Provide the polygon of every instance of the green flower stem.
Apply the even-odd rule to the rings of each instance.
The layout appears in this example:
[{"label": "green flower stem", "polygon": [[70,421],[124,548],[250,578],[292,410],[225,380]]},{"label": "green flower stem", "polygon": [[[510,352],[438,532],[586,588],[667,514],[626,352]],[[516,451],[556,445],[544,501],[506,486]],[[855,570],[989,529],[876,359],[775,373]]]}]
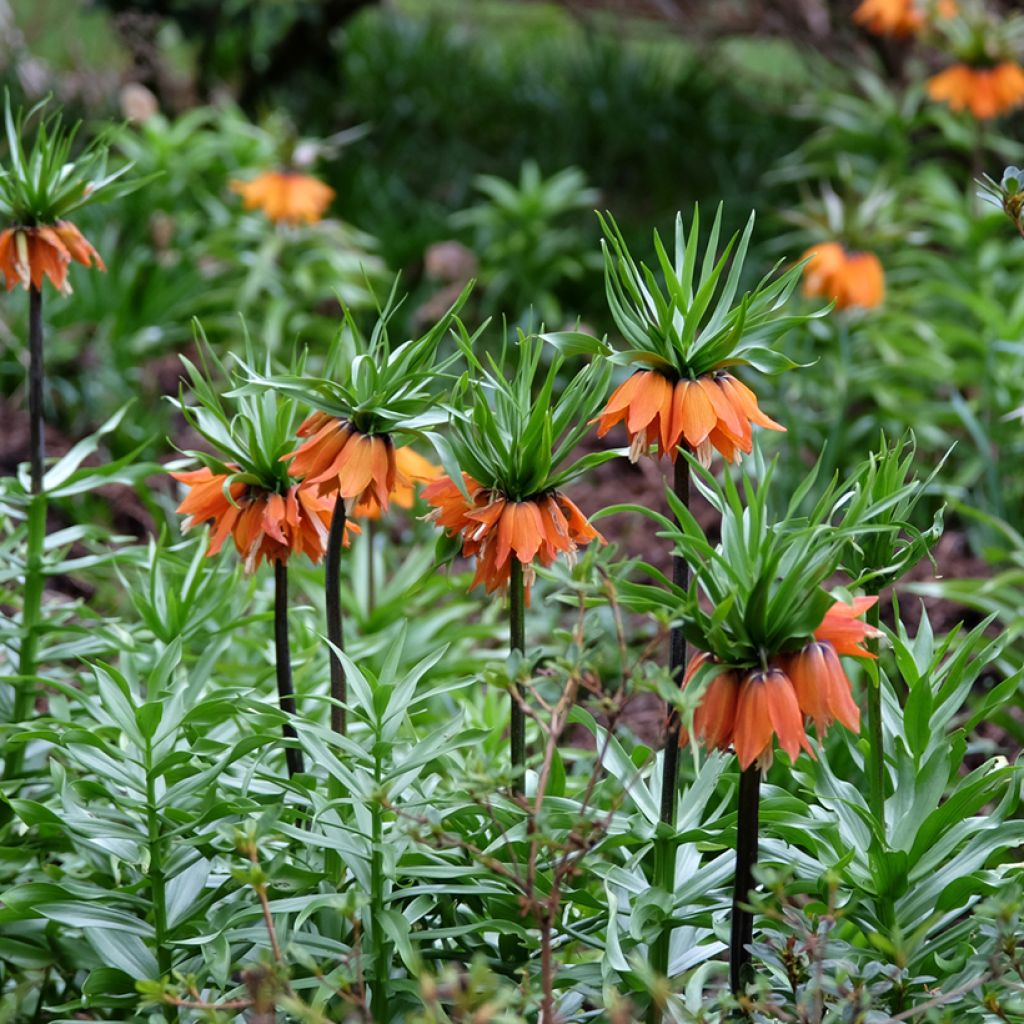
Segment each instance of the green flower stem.
[{"label": "green flower stem", "polygon": [[[372,847],[371,854],[370,904],[371,920],[370,936],[373,949],[374,977],[371,998],[371,1011],[373,1020],[381,1024],[389,1019],[388,1008],[388,990],[390,982],[390,957],[388,952],[387,941],[382,925],[385,906],[383,859],[383,830],[382,825],[383,807],[379,799],[374,799],[371,808]],[[374,777],[378,794],[383,784],[382,742],[378,733],[374,747]]]},{"label": "green flower stem", "polygon": [[[160,978],[170,982],[173,966],[172,955],[168,940],[168,923],[166,894],[165,839],[162,833],[156,784],[157,774],[155,766],[152,739],[147,737],[146,748],[147,842],[149,857],[149,868],[148,872],[153,918],[155,951]],[[164,1016],[169,1021],[177,1020],[178,1014],[176,1006],[164,1005]]]},{"label": "green flower stem", "polygon": [[[885,763],[880,672],[877,660],[867,661],[868,683],[866,696],[868,741],[867,768],[867,783],[869,807],[877,823],[881,834],[885,836]],[[880,621],[880,606],[877,601],[866,611],[866,622],[877,629]],[[878,657],[878,639],[868,639],[868,649]]]},{"label": "green flower stem", "polygon": [[[27,513],[27,539],[18,673],[20,678],[14,690],[11,721],[16,725],[26,720],[34,703],[38,637],[45,580],[44,551],[46,532],[47,502],[43,487],[45,458],[44,417],[43,407],[44,369],[41,290],[32,287],[29,294],[29,365],[28,388],[30,431],[30,500]],[[4,765],[4,778],[9,779],[21,773],[24,755],[23,744],[13,744],[8,747]]]},{"label": "green flower stem", "polygon": [[[343,650],[344,644],[340,594],[340,564],[346,525],[346,512],[343,498],[339,496],[333,512],[325,556],[325,598],[328,639],[333,646],[329,653],[331,706],[330,721],[332,731],[344,736],[347,729],[347,714],[345,704],[347,697],[347,686],[344,668],[334,649]],[[337,850],[329,849],[325,852],[324,867],[328,880],[340,886],[342,871],[341,855]],[[328,798],[333,801],[340,800],[344,795],[341,783],[333,774],[328,774]]]},{"label": "green flower stem", "polygon": [[734,995],[740,995],[752,979],[752,967],[749,949],[753,934],[753,913],[741,905],[749,903],[749,895],[754,885],[753,870],[758,854],[760,768],[755,763],[741,772],[737,808],[736,866],[732,908],[730,954],[730,985]]},{"label": "green flower stem", "polygon": [[[677,798],[677,783],[679,756],[680,719],[676,708],[670,708],[664,749],[660,809],[661,826],[654,847],[654,880],[657,887],[671,896],[674,892],[676,847],[674,833]],[[671,629],[670,640],[669,665],[673,680],[680,686],[685,672],[686,644],[681,625]],[[668,976],[670,952],[671,926],[665,925],[652,945],[651,954],[652,969],[662,977]],[[674,466],[674,492],[685,506],[689,508],[690,494],[690,471],[688,462],[680,456]],[[683,589],[689,588],[690,568],[685,559],[677,555],[673,559],[673,583]],[[656,1024],[661,1018],[661,1008],[651,1004],[651,1020]]]},{"label": "green flower stem", "polygon": [[[523,777],[525,769],[525,714],[520,702],[521,695],[514,680],[511,684],[510,697],[510,762],[512,774],[512,793],[521,796],[523,789]],[[513,554],[511,559],[509,624],[510,630],[510,649],[522,653],[525,649],[525,593],[522,562]]]},{"label": "green flower stem", "polygon": [[[290,719],[282,724],[282,733],[285,740],[297,741],[297,734],[291,719],[296,715],[296,705],[292,680],[288,626],[288,579],[287,562],[278,559],[274,562],[275,590],[274,618],[275,628],[275,662],[279,707]],[[288,773],[290,777],[305,770],[301,752],[295,744],[289,744],[284,748]]]}]

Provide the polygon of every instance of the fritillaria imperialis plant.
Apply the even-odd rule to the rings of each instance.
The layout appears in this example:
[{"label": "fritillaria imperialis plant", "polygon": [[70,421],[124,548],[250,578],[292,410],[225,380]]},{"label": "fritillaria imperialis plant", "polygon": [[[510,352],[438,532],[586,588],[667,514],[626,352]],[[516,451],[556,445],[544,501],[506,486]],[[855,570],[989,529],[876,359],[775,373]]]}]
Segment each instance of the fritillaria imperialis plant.
[{"label": "fritillaria imperialis plant", "polygon": [[[107,174],[107,150],[102,141],[94,141],[72,160],[71,156],[78,126],[66,127],[59,112],[43,115],[44,104],[13,114],[9,98],[5,96],[4,135],[7,153],[0,170],[0,270],[7,292],[20,285],[29,296],[28,357],[28,394],[30,433],[30,497],[27,510],[28,540],[18,675],[22,678],[15,692],[12,721],[24,720],[32,704],[32,687],[36,674],[36,650],[44,581],[42,561],[46,530],[44,415],[44,354],[42,298],[45,279],[63,296],[72,292],[68,274],[71,262],[105,270],[99,254],[69,218],[89,204],[121,195],[139,186],[140,182],[118,182],[129,169],[127,165]],[[5,776],[16,775],[21,769],[23,747],[15,744],[5,760]],[[35,136],[29,148],[24,140],[27,123],[35,121]]]},{"label": "fritillaria imperialis plant", "polygon": [[[542,370],[542,355],[551,352],[538,337],[520,335],[515,342],[505,342],[498,359],[479,360],[468,337],[459,341],[472,370],[453,388],[450,442],[438,445],[447,474],[425,487],[423,497],[435,509],[430,515],[455,543],[448,548],[449,558],[458,552],[477,561],[473,586],[483,583],[488,593],[508,587],[510,598],[510,649],[525,651],[524,613],[536,563],[548,567],[560,554],[573,559],[578,547],[602,538],[562,488],[591,467],[618,455],[612,451],[571,458],[605,394],[612,367],[606,363],[591,363],[563,387],[559,379],[563,361],[557,353]],[[514,789],[520,793],[525,762],[525,717],[521,695],[513,681],[511,693],[510,750]]]},{"label": "fritillaria imperialis plant", "polygon": [[760,410],[755,394],[732,373],[736,367],[748,366],[766,372],[778,372],[796,365],[770,345],[791,327],[810,318],[806,315],[785,314],[781,310],[800,279],[798,266],[764,276],[751,291],[738,294],[755,219],[752,214],[743,232],[733,236],[719,254],[721,211],[719,207],[698,266],[699,216],[695,210],[688,234],[680,214],[676,219],[674,255],[670,258],[657,232],[653,235],[659,274],[633,259],[612,217],[603,218],[606,290],[611,313],[627,345],[621,350],[594,346],[612,362],[632,367],[636,372],[614,391],[600,414],[598,433],[602,436],[618,423],[625,421],[632,461],[652,451],[675,462],[681,446],[694,453],[703,465],[709,465],[715,450],[730,462],[751,451],[753,425],[776,430],[785,429]]},{"label": "fritillaria imperialis plant", "polygon": [[365,134],[366,126],[359,126],[341,131],[326,139],[299,138],[288,119],[277,113],[271,115],[257,132],[270,142],[275,151],[277,166],[263,170],[246,180],[232,179],[230,189],[240,196],[245,210],[258,210],[273,224],[289,227],[316,224],[324,217],[336,195],[334,189],[306,171],[319,158],[336,155],[338,149]]},{"label": "fritillaria imperialis plant", "polygon": [[1007,114],[1024,103],[1024,70],[1019,63],[1018,54],[1021,23],[1018,16],[1002,17],[995,15],[982,4],[965,0],[954,5],[946,5],[948,16],[935,19],[934,24],[943,47],[956,58],[955,62],[929,79],[927,83],[927,94],[932,101],[946,104],[954,111],[967,111],[980,123]]},{"label": "fritillaria imperialis plant", "polygon": [[335,651],[344,649],[340,594],[340,555],[348,516],[386,511],[393,495],[414,482],[399,466],[395,437],[422,438],[445,419],[437,401],[449,360],[438,361],[438,348],[470,292],[468,286],[444,316],[421,337],[394,344],[388,326],[397,306],[397,281],[369,336],[364,335],[348,310],[327,356],[322,376],[248,373],[249,387],[274,390],[315,408],[297,429],[299,441],[279,457],[289,462],[288,473],[306,481],[321,497],[336,498],[327,544],[325,564],[327,635],[331,646],[331,726],[338,733],[346,732],[346,686],[343,666]]},{"label": "fritillaria imperialis plant", "polygon": [[[183,532],[209,522],[211,526],[207,555],[217,555],[230,536],[248,574],[254,572],[264,560],[273,564],[275,579],[275,656],[278,693],[282,712],[293,717],[296,709],[291,674],[288,633],[288,563],[291,555],[304,554],[317,564],[325,553],[336,498],[318,493],[315,485],[296,476],[284,461],[292,447],[298,415],[297,404],[288,398],[280,400],[270,391],[258,394],[236,393],[228,400],[221,396],[220,387],[231,379],[209,350],[199,327],[204,356],[203,372],[183,356],[194,404],[180,398],[177,405],[190,425],[214,448],[215,454],[196,450],[187,453],[203,465],[197,470],[172,472],[172,476],[190,489],[176,511],[185,516]],[[287,741],[286,756],[289,775],[304,770],[292,723],[286,721],[282,730]],[[360,529],[343,521],[346,545],[349,531]],[[254,360],[250,345],[249,364]]]},{"label": "fritillaria imperialis plant", "polygon": [[890,530],[890,525],[872,520],[882,511],[875,506],[863,507],[856,521],[842,510],[859,496],[856,483],[840,489],[834,480],[807,514],[800,506],[815,481],[816,468],[797,490],[783,519],[775,521],[768,510],[773,467],[768,467],[758,487],[743,473],[741,490],[728,473],[721,484],[701,469],[695,484],[721,516],[721,542],[712,544],[688,509],[671,490],[667,495],[676,521],[662,518],[665,534],[694,569],[688,587],[640,588],[653,602],[667,601],[695,652],[687,670],[684,696],[694,709],[691,733],[708,748],[735,749],[741,771],[738,800],[737,861],[732,920],[731,977],[733,992],[740,994],[749,978],[752,919],[746,908],[757,851],[759,788],[762,771],[772,764],[776,743],[794,762],[802,749],[814,756],[807,729],[813,725],[820,739],[834,721],[859,732],[860,714],[840,657],[874,657],[862,643],[879,632],[860,619],[878,598],[870,597],[837,601],[824,587],[841,566],[851,538]]},{"label": "fritillaria imperialis plant", "polygon": [[293,170],[264,171],[249,181],[236,180],[231,183],[232,189],[240,195],[247,210],[261,210],[272,223],[290,225],[315,223],[321,219],[335,196],[334,190],[316,178]]},{"label": "fritillaria imperialis plant", "polygon": [[[719,207],[701,254],[699,212],[695,209],[688,231],[680,213],[676,219],[673,251],[671,256],[655,230],[656,270],[635,261],[612,216],[602,217],[606,291],[610,311],[626,345],[620,349],[573,332],[551,337],[564,348],[592,352],[598,358],[634,369],[632,375],[613,392],[597,418],[599,437],[623,422],[630,442],[629,454],[632,462],[646,454],[669,459],[674,465],[674,492],[683,508],[689,504],[689,461],[678,454],[691,451],[702,465],[709,466],[715,451],[731,462],[752,451],[754,426],[780,431],[786,429],[760,409],[755,393],[734,374],[738,366],[775,373],[797,365],[771,346],[784,332],[816,315],[787,314],[782,310],[800,279],[801,267],[775,268],[748,290],[740,292],[755,216],[719,250],[722,211]],[[675,822],[679,717],[670,711],[665,748],[661,813],[667,827]],[[678,625],[671,631],[669,661],[674,680],[681,683],[686,659],[683,635]],[[658,841],[659,878],[673,877],[672,850],[667,834]],[[653,953],[654,968],[664,974],[667,969],[669,935],[667,930]],[[684,589],[688,579],[687,562],[677,555],[673,562],[673,582]]]}]

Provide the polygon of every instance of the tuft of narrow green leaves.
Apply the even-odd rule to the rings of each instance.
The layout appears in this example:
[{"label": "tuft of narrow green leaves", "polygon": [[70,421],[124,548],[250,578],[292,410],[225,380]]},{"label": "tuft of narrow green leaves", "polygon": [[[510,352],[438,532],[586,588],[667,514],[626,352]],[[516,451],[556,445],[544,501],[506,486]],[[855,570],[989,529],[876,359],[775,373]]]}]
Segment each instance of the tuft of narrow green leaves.
[{"label": "tuft of narrow green leaves", "polygon": [[885,529],[874,529],[860,536],[854,531],[843,559],[843,569],[863,587],[876,593],[886,584],[894,581],[927,556],[942,534],[944,505],[935,510],[929,527],[921,530],[913,521],[916,507],[930,491],[949,454],[941,459],[924,480],[913,477],[912,469],[916,454],[916,440],[911,434],[891,443],[883,436],[877,449],[861,465],[852,479],[857,493],[847,508],[844,519],[851,524],[867,521]]},{"label": "tuft of narrow green leaves", "polygon": [[802,265],[795,265],[779,273],[782,260],[751,289],[740,293],[755,217],[753,211],[742,232],[737,232],[719,252],[722,212],[720,204],[701,254],[700,249],[700,216],[696,206],[688,231],[680,214],[676,216],[673,249],[670,254],[657,231],[652,235],[657,262],[654,269],[634,258],[612,214],[598,214],[605,237],[602,242],[607,300],[613,317],[628,347],[622,352],[573,332],[551,336],[554,342],[569,350],[589,351],[625,365],[641,364],[675,378],[694,378],[724,367],[748,365],[773,374],[798,365],[770,346],[790,328],[824,315],[828,308],[808,314],[787,314],[781,311],[800,280]]},{"label": "tuft of narrow green leaves", "polygon": [[[238,372],[230,372],[211,350],[201,324],[194,319],[193,330],[201,355],[201,366],[197,366],[184,356],[180,357],[188,376],[188,386],[194,402],[186,401],[184,383],[177,399],[170,399],[191,427],[213,447],[217,454],[196,450],[186,452],[215,473],[229,475],[225,487],[235,482],[255,485],[263,489],[284,493],[293,482],[283,458],[295,448],[299,411],[297,402],[287,397],[283,399],[271,391],[249,391],[242,386],[245,378],[253,376],[256,359],[254,347],[246,332],[246,358],[238,361]],[[272,370],[269,355],[264,360],[264,373],[269,375]],[[224,394],[224,384],[236,386]]]},{"label": "tuft of narrow green leaves", "polygon": [[444,422],[447,417],[440,404],[441,384],[458,353],[438,360],[439,346],[454,323],[473,286],[469,283],[447,311],[423,336],[394,345],[389,330],[390,322],[399,306],[397,279],[368,337],[361,331],[349,307],[343,308],[343,321],[329,349],[323,376],[260,373],[247,369],[246,380],[249,388],[277,391],[339,419],[349,421],[364,435],[401,433],[415,437]]},{"label": "tuft of narrow green leaves", "polygon": [[[79,125],[66,126],[59,110],[43,116],[46,101],[38,103],[27,112],[13,113],[8,94],[4,106],[4,136],[7,151],[4,165],[0,167],[0,216],[18,225],[27,227],[52,223],[93,202],[116,198],[137,189],[144,182],[119,180],[132,168],[129,164],[107,173],[107,146],[103,135],[93,141],[74,158],[72,152]],[[26,125],[38,116],[33,144],[26,149],[24,138]]]},{"label": "tuft of narrow green leaves", "polygon": [[[460,336],[460,347],[471,369],[456,382],[452,391],[450,443],[435,437],[435,444],[450,477],[461,485],[464,470],[481,484],[519,502],[563,486],[591,468],[620,454],[616,451],[590,453],[571,461],[571,457],[603,402],[613,368],[605,359],[590,363],[564,384],[563,357],[546,346],[542,337],[519,334],[513,342],[506,338],[496,359],[488,353],[483,361],[474,353],[471,337]],[[544,369],[544,353],[554,356]]]},{"label": "tuft of narrow green leaves", "polygon": [[812,637],[834,600],[824,586],[842,566],[851,543],[869,536],[898,534],[903,523],[885,518],[891,506],[876,493],[864,500],[863,471],[843,483],[833,476],[808,512],[801,509],[816,482],[820,463],[813,468],[793,494],[782,515],[774,516],[771,507],[772,480],[777,462],[757,466],[761,480],[756,482],[746,471],[725,475],[721,483],[689,455],[695,486],[721,517],[720,540],[716,545],[707,536],[694,515],[669,487],[666,496],[675,520],[649,512],[663,527],[661,534],[673,543],[676,553],[687,560],[694,572],[688,590],[678,587],[648,565],[645,569],[660,585],[628,585],[625,592],[631,606],[640,610],[660,607],[681,622],[688,641],[726,665],[749,667],[765,663],[774,656],[799,649]]}]

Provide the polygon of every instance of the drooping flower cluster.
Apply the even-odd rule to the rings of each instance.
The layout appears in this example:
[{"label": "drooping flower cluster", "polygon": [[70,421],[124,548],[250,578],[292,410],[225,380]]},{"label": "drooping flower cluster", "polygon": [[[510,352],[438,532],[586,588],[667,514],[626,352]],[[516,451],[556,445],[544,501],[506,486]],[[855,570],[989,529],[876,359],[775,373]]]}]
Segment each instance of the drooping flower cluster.
[{"label": "drooping flower cluster", "polygon": [[68,278],[68,269],[72,261],[102,270],[106,269],[104,263],[95,249],[74,224],[65,220],[59,220],[52,224],[29,227],[11,227],[0,232],[0,272],[4,276],[6,288],[10,292],[19,282],[26,290],[31,287],[40,290],[45,276],[61,294],[70,294],[72,290]]},{"label": "drooping flower cluster", "polygon": [[813,246],[804,253],[804,294],[809,297],[819,297],[835,301],[837,309],[857,308],[870,309],[882,304],[885,294],[885,281],[883,268],[877,256],[869,252],[849,252],[836,242],[828,242]]},{"label": "drooping flower cluster", "polygon": [[[441,468],[422,456],[410,446],[401,446],[394,449],[395,474],[393,487],[389,495],[389,503],[404,509],[412,509],[415,500],[417,484],[425,484],[437,479],[442,473]],[[380,519],[383,509],[373,493],[357,501],[351,513],[355,518]]]},{"label": "drooping flower cluster", "polygon": [[317,487],[320,494],[338,496],[354,507],[357,503],[378,514],[388,508],[390,496],[398,481],[395,447],[388,434],[373,435],[360,432],[351,422],[317,411],[307,417],[297,430],[298,436],[306,439],[298,448],[281,458],[293,460],[290,466],[292,474]]},{"label": "drooping flower cluster", "polygon": [[973,66],[963,63],[955,64],[929,79],[927,86],[928,95],[933,101],[946,103],[954,111],[968,110],[978,120],[991,119],[1010,111],[1024,103],[1024,70],[1016,61],[1006,60],[992,66]]},{"label": "drooping flower cluster", "polygon": [[488,593],[508,585],[514,557],[529,571],[535,561],[549,567],[560,553],[573,558],[578,547],[597,540],[604,545],[605,540],[570,499],[555,489],[519,502],[480,484],[466,472],[462,476],[466,493],[447,475],[424,487],[423,498],[434,508],[427,518],[444,528],[449,537],[462,537],[462,555],[476,558],[476,572],[470,589],[482,583]]},{"label": "drooping flower cluster", "polygon": [[272,222],[292,225],[317,223],[321,219],[335,197],[334,190],[316,178],[293,170],[265,171],[249,181],[231,181],[231,189],[241,196],[246,210],[260,209]]},{"label": "drooping flower cluster", "polygon": [[[306,554],[314,564],[320,561],[324,553],[335,500],[317,495],[315,488],[299,483],[292,484],[284,494],[231,478],[231,474],[214,473],[208,466],[197,470],[171,473],[172,477],[191,489],[176,511],[186,517],[182,525],[183,533],[202,523],[211,522],[212,526],[207,556],[217,555],[230,534],[248,574],[256,570],[264,559],[270,562],[287,562],[291,554]],[[358,526],[346,524],[345,544],[349,544],[348,529],[358,532]]]},{"label": "drooping flower cluster", "polygon": [[[62,294],[71,294],[68,271],[72,262],[102,270],[107,269],[96,250],[70,218],[86,206],[132,192],[140,183],[120,180],[129,171],[131,164],[107,173],[107,150],[102,137],[98,137],[76,154],[73,150],[77,128],[66,126],[59,111],[43,115],[44,103],[27,111],[12,112],[8,98],[3,115],[5,157],[0,169],[0,273],[9,292],[17,285],[40,291],[46,278]],[[24,141],[26,122],[35,121],[36,134],[30,147]]]},{"label": "drooping flower cluster", "polygon": [[673,380],[658,371],[642,370],[636,372],[614,391],[598,418],[598,437],[604,436],[617,423],[624,421],[630,441],[630,458],[634,463],[656,442],[659,456],[666,455],[675,463],[682,441],[692,450],[703,465],[710,465],[712,451],[717,450],[728,462],[736,461],[741,453],[749,454],[752,450],[752,424],[780,432],[786,429],[761,411],[754,392],[725,370],[704,374],[694,379]]},{"label": "drooping flower cluster", "polygon": [[927,14],[933,11],[935,16],[942,18],[954,17],[958,10],[955,0],[940,0],[932,4],[927,0],[862,0],[852,15],[854,22],[873,34],[900,39],[904,39],[919,32],[927,22]]},{"label": "drooping flower cluster", "polygon": [[[860,712],[851,695],[851,686],[839,656],[874,657],[862,644],[865,639],[880,634],[859,618],[877,601],[875,597],[855,598],[852,606],[838,601],[827,612],[812,641],[797,653],[776,656],[766,666],[746,671],[725,668],[709,682],[694,713],[693,734],[707,749],[735,749],[741,769],[756,763],[763,768],[771,764],[774,738],[794,761],[802,748],[813,754],[806,732],[808,722],[813,723],[820,738],[835,720],[856,733],[860,728]],[[701,667],[714,660],[706,653],[697,653],[688,666],[683,685],[690,683]]]},{"label": "drooping flower cluster", "polygon": [[863,0],[852,15],[853,20],[871,33],[899,38],[905,38],[917,32],[925,22],[923,13],[913,0]]},{"label": "drooping flower cluster", "polygon": [[360,432],[349,422],[318,411],[307,417],[297,430],[298,436],[306,439],[297,449],[282,456],[284,460],[291,459],[290,472],[316,488],[319,494],[343,499],[352,517],[378,519],[392,502],[403,508],[412,508],[415,496],[414,486],[437,478],[441,470],[409,446],[396,447],[388,434],[371,435]]},{"label": "drooping flower cluster", "polygon": [[720,252],[721,208],[715,217],[702,259],[698,259],[699,215],[696,208],[688,229],[677,215],[674,250],[655,233],[656,268],[637,262],[612,217],[600,217],[604,229],[605,279],[610,308],[625,345],[619,351],[606,343],[571,335],[574,350],[588,350],[636,371],[615,390],[596,419],[599,437],[623,421],[629,438],[631,462],[648,453],[676,461],[683,446],[707,467],[715,451],[731,462],[752,451],[752,426],[781,431],[785,428],[761,412],[754,392],[734,376],[738,365],[773,374],[796,365],[769,344],[793,326],[823,314],[791,315],[781,312],[801,273],[797,267],[763,277],[755,288],[736,298],[753,230],[753,216]]}]

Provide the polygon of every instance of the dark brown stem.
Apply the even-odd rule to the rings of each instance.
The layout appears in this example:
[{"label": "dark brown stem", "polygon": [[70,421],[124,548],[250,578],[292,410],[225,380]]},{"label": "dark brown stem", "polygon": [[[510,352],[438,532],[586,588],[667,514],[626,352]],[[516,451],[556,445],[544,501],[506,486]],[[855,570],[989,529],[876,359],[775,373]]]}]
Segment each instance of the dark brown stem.
[{"label": "dark brown stem", "polygon": [[[670,825],[674,825],[679,754],[679,738],[681,725],[678,710],[670,707],[666,732],[661,799],[661,821]],[[681,624],[672,628],[670,635],[669,668],[673,679],[677,685],[681,685],[686,663],[686,643]],[[674,471],[674,492],[684,506],[689,507],[690,495],[690,478],[689,463],[681,457],[676,460]],[[685,558],[674,554],[672,566],[673,584],[686,591],[690,582],[690,568]]]},{"label": "dark brown stem", "polygon": [[334,649],[344,650],[344,643],[340,593],[340,564],[346,525],[346,513],[344,501],[339,495],[332,518],[325,557],[325,597],[328,639],[333,646],[330,655],[331,729],[342,736],[347,731],[347,686],[344,668]]},{"label": "dark brown stem", "polygon": [[740,995],[752,978],[751,955],[749,949],[753,934],[753,913],[744,906],[749,903],[750,893],[754,885],[753,872],[758,854],[760,769],[755,763],[741,772],[738,799],[735,878],[732,909],[730,953],[730,984],[733,995]]},{"label": "dark brown stem", "polygon": [[[660,821],[669,829],[674,829],[677,798],[677,783],[679,756],[680,719],[677,708],[669,707],[664,749],[660,809]],[[671,896],[674,890],[675,872],[675,842],[671,835],[656,838],[654,849],[654,884]],[[669,666],[675,685],[681,685],[686,664],[686,642],[681,625],[676,624],[670,634]],[[661,976],[667,976],[669,971],[671,928],[667,923],[652,944],[651,953],[652,968]],[[690,495],[690,464],[680,455],[674,466],[674,492],[684,506],[689,507]],[[676,553],[673,557],[673,584],[685,591],[690,584],[690,568],[685,558]],[[661,1020],[662,1008],[652,1001],[649,1017],[653,1024],[657,1024]]]},{"label": "dark brown stem", "polygon": [[[512,776],[512,793],[522,795],[523,777],[525,766],[525,713],[520,701],[520,696],[516,682],[512,679],[510,699],[510,757]],[[510,649],[522,653],[525,649],[525,594],[522,564],[514,554],[511,560],[509,625],[510,631]]]},{"label": "dark brown stem", "polygon": [[40,289],[32,287],[29,294],[29,395],[31,494],[36,495],[41,493],[44,472],[45,452],[43,402],[44,378],[42,315],[42,295]]},{"label": "dark brown stem", "polygon": [[[293,689],[288,628],[288,584],[287,563],[278,559],[274,562],[275,582],[275,604],[274,608],[276,677],[280,709],[289,717],[282,727],[282,734],[286,741],[297,741],[297,734],[291,719],[296,715],[296,706]],[[297,746],[289,744],[284,748],[289,777],[304,771],[303,756]]]},{"label": "dark brown stem", "polygon": [[554,986],[555,970],[553,962],[552,935],[552,924],[550,911],[546,909],[541,912],[540,928],[541,952],[541,969],[542,991],[541,1009],[538,1024],[555,1024],[555,1011]]}]

